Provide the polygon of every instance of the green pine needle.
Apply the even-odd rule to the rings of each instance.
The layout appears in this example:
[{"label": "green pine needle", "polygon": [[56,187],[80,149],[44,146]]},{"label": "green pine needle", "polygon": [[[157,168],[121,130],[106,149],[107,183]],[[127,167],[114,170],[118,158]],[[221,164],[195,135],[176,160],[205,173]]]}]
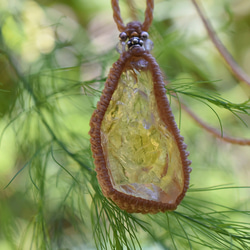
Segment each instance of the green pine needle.
[{"label": "green pine needle", "polygon": [[[193,172],[191,176],[191,184],[186,196],[176,210],[153,215],[131,214],[118,208],[115,204],[103,195],[97,180],[89,139],[89,121],[99,99],[107,77],[108,70],[118,57],[113,48],[102,48],[98,41],[104,39],[106,45],[112,44],[114,37],[106,41],[109,32],[94,28],[97,23],[100,28],[102,23],[98,22],[92,27],[86,20],[96,16],[95,10],[91,8],[84,2],[73,4],[69,1],[63,4],[74,14],[74,18],[60,14],[60,8],[55,9],[55,5],[32,1],[20,1],[14,6],[2,4],[0,10],[1,15],[0,24],[1,33],[0,42],[0,69],[2,78],[0,85],[0,116],[0,186],[0,249],[7,249],[155,249],[250,249],[250,234],[249,187],[244,181],[247,175],[244,161],[249,162],[245,149],[229,148],[196,134],[196,127],[188,128],[186,136],[191,153]],[[249,124],[250,99],[240,103],[233,103],[215,90],[217,81],[208,81],[207,72],[196,62],[201,56],[193,51],[194,58],[185,56],[190,52],[188,39],[176,29],[174,16],[167,19],[158,12],[152,30],[156,50],[163,52],[158,58],[170,72],[171,78],[178,79],[179,72],[191,72],[195,79],[172,80],[166,88],[172,106],[174,97],[180,103],[183,99],[192,109],[194,101],[199,101],[201,105],[208,106],[218,119],[222,130],[222,123],[226,122],[217,110],[228,111],[241,120],[245,125]],[[42,35],[50,30],[49,37],[53,37],[55,43],[48,52],[40,47],[45,39],[37,39],[36,34]],[[226,24],[220,23],[221,27],[232,27],[234,9],[225,6],[229,20]],[[180,123],[183,127],[189,124],[181,116],[182,112],[179,104]],[[36,15],[42,15],[47,24],[37,23]],[[207,161],[207,157],[211,157],[213,172],[205,172],[211,167]],[[217,174],[220,170],[223,174],[223,179],[218,179]],[[204,181],[204,186],[196,185],[200,180]],[[202,46],[201,42],[196,42],[194,46]],[[177,4],[164,1],[160,4]],[[104,7],[100,4],[99,11],[103,11]],[[200,170],[204,171],[204,176],[199,175]],[[230,201],[230,206],[222,203]],[[29,53],[23,53],[29,47]],[[226,192],[230,192],[229,199]],[[204,37],[197,40],[203,41]]]}]

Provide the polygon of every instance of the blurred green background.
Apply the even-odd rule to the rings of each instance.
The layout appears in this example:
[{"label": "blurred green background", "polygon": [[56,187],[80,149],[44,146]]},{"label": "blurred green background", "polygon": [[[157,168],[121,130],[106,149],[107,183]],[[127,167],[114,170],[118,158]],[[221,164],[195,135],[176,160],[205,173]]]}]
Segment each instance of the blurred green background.
[{"label": "blurred green background", "polygon": [[[118,243],[114,230],[122,230],[115,219],[112,224],[108,215],[102,216],[102,207],[113,207],[102,196],[96,181],[88,134],[90,117],[100,96],[110,67],[120,57],[115,49],[119,33],[113,21],[110,1],[64,0],[1,0],[0,5],[0,159],[0,249],[122,249],[122,243]],[[215,138],[201,128],[181,109],[177,99],[169,96],[177,122],[188,146],[193,169],[190,182],[191,187],[177,211],[186,216],[185,209],[189,209],[189,215],[194,220],[212,223],[210,229],[195,231],[195,222],[190,219],[190,224],[182,227],[182,237],[178,233],[178,213],[166,213],[167,221],[176,220],[171,229],[168,223],[161,225],[162,215],[130,215],[110,210],[111,218],[125,218],[125,222],[139,220],[138,224],[129,226],[126,234],[137,235],[139,244],[130,248],[141,249],[230,249],[230,240],[219,240],[211,237],[217,233],[211,231],[215,225],[238,235],[239,239],[232,237],[232,249],[250,249],[250,243],[246,236],[249,229],[250,191],[250,151],[249,146],[232,145]],[[169,89],[175,90],[179,97],[207,124],[223,130],[225,134],[241,138],[250,138],[249,98],[250,94],[250,86],[236,79],[230,72],[209,38],[191,2],[186,0],[155,0],[154,22],[149,32],[154,44],[153,54],[156,58],[165,76],[170,82]],[[241,67],[250,75],[250,0],[210,0],[202,3],[208,17],[221,40]],[[139,21],[144,19],[145,0],[134,1]],[[127,1],[120,1],[121,12],[125,23],[131,20]],[[221,100],[233,105],[233,112],[220,105]],[[140,220],[146,223],[147,230],[143,230],[139,225]],[[245,237],[248,244],[240,242],[240,236]],[[217,218],[226,220],[220,227]],[[243,223],[236,231],[231,226]],[[224,210],[232,211],[228,217],[224,214]],[[212,103],[208,101],[210,97],[219,102]],[[198,94],[200,98],[195,98],[189,94]],[[204,220],[213,211],[214,215]],[[99,244],[106,239],[106,245]],[[177,92],[183,89],[184,95]]]}]

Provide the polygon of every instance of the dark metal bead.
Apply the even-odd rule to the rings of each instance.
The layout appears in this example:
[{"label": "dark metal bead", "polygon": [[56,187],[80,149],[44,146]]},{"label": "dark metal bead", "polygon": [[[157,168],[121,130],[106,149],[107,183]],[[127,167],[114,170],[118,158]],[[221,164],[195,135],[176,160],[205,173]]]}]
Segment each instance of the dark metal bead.
[{"label": "dark metal bead", "polygon": [[145,40],[149,38],[149,34],[147,32],[143,31],[143,33],[142,31],[140,36],[142,40]]},{"label": "dark metal bead", "polygon": [[122,41],[126,41],[127,39],[127,34],[125,32],[121,32],[119,35],[119,39]]},{"label": "dark metal bead", "polygon": [[136,37],[132,39],[132,44],[137,44],[138,42],[138,38]]},{"label": "dark metal bead", "polygon": [[138,37],[139,36],[137,32],[133,31],[135,32],[132,32],[131,37]]}]

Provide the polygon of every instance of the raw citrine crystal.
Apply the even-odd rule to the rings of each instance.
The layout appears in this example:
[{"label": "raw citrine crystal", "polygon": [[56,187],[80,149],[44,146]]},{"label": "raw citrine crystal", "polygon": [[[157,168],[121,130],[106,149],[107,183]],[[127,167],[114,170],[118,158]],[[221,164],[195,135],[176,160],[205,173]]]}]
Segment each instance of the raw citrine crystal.
[{"label": "raw citrine crystal", "polygon": [[114,19],[120,32],[117,50],[121,55],[110,70],[102,95],[90,120],[90,142],[97,174],[97,178],[102,190],[103,194],[129,213],[156,213],[175,209],[184,197],[189,185],[190,162],[187,158],[188,152],[174,120],[166,95],[163,78],[159,66],[149,51],[153,48],[153,43],[149,38],[148,30],[152,20],[153,1],[147,1],[147,7],[143,24],[137,21],[130,22],[125,26],[120,16],[118,1],[111,1],[114,12]]},{"label": "raw citrine crystal", "polygon": [[161,118],[157,104],[152,75],[149,69],[147,60],[142,59],[136,63],[141,66],[134,68],[132,62],[130,67],[121,74],[117,87],[113,94],[106,111],[101,124],[101,144],[111,182],[114,189],[122,193],[152,201],[171,204],[175,204],[177,199],[183,191],[184,187],[184,171],[179,148],[175,137],[170,128],[165,124]]},{"label": "raw citrine crystal", "polygon": [[163,79],[158,65],[152,55],[142,48],[135,45],[131,50],[122,53],[118,61],[113,64],[106,82],[104,90],[90,121],[91,147],[95,161],[97,177],[103,193],[107,197],[111,199],[121,208],[128,212],[151,213],[163,212],[167,210],[174,210],[184,197],[189,185],[190,162],[187,158],[186,146],[183,141],[175,122],[166,96]]}]

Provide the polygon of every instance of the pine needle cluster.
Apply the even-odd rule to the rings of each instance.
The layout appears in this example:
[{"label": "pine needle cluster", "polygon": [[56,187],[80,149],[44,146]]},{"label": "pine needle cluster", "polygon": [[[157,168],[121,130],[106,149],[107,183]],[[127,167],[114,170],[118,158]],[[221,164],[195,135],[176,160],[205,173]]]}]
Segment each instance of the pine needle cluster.
[{"label": "pine needle cluster", "polygon": [[[92,27],[87,25],[90,21],[80,17],[89,10],[93,14],[98,14],[101,10],[95,12],[84,1],[77,7],[70,1],[61,6],[24,0],[15,5],[0,4],[0,69],[1,73],[0,88],[0,220],[0,249],[7,249],[246,249],[250,249],[250,236],[249,183],[244,179],[249,173],[247,150],[218,141],[211,135],[191,121],[182,105],[187,105],[201,114],[204,107],[210,107],[203,115],[210,118],[213,113],[219,121],[221,134],[223,134],[223,122],[229,121],[248,136],[250,102],[239,89],[237,80],[230,78],[229,86],[242,94],[242,102],[231,101],[224,96],[225,82],[215,80],[217,76],[209,75],[197,63],[198,53],[191,58],[184,56],[191,52],[187,48],[188,39],[178,40],[184,35],[176,29],[174,17],[164,20],[157,17],[152,30],[156,48],[155,53],[165,74],[170,77],[166,90],[176,117],[180,120],[182,133],[186,138],[192,161],[191,187],[177,210],[153,215],[131,214],[121,210],[111,201],[104,197],[97,181],[88,135],[90,117],[95,108],[105,82],[108,68],[119,57],[114,51],[114,46],[101,51],[100,45],[95,45],[97,38],[104,43],[106,38],[103,33],[99,34],[92,22]],[[54,41],[41,46],[38,34],[45,40],[50,38]],[[183,78],[180,72],[188,74],[188,78]],[[37,22],[36,15],[40,15],[41,20]],[[95,19],[95,25],[103,25]],[[70,11],[71,15],[67,16],[65,10]],[[110,21],[105,19],[107,28]],[[233,154],[228,158],[227,153]]]}]

